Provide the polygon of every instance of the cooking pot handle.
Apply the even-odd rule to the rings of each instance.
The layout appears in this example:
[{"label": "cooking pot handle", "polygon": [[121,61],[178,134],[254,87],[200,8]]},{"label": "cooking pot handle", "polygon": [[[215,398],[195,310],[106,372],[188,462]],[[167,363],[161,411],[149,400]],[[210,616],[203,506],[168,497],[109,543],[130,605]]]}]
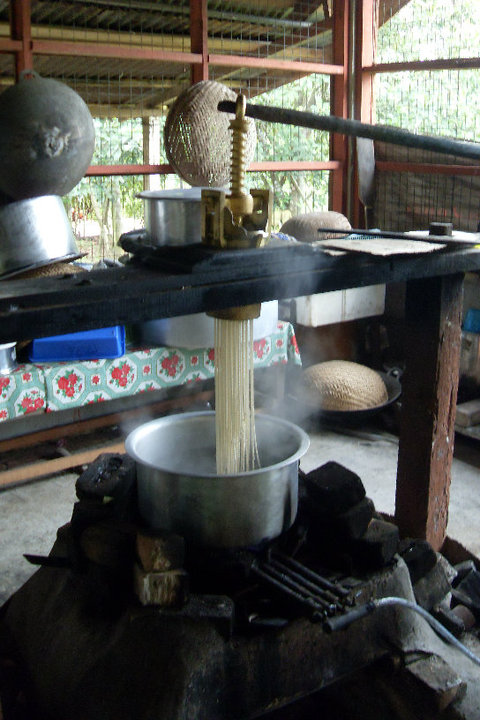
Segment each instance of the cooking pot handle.
[{"label": "cooking pot handle", "polygon": [[41,77],[40,76],[37,72],[32,69],[25,69],[19,73],[19,81],[22,81],[26,79],[38,79]]},{"label": "cooking pot handle", "polygon": [[389,368],[385,371],[387,375],[400,381],[403,375],[403,369],[397,366],[394,366]]}]

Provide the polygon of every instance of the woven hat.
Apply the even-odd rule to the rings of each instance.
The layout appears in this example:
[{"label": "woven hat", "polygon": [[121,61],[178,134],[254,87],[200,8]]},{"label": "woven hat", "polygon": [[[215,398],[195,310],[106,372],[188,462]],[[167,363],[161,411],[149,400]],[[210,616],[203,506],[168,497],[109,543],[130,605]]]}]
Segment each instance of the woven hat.
[{"label": "woven hat", "polygon": [[[164,132],[164,146],[168,160],[177,174],[191,186],[229,187],[231,170],[231,146],[232,134],[229,127],[233,114],[217,111],[218,103],[223,100],[235,101],[237,96],[234,91],[223,85],[214,81],[201,81],[191,86],[179,95],[167,114]],[[253,159],[256,143],[256,131],[254,121],[247,117],[249,127],[246,139],[245,160],[246,168]]]},{"label": "woven hat", "polygon": [[321,409],[331,411],[352,411],[370,409],[381,405],[387,402],[388,396],[387,388],[380,374],[368,367],[354,362],[341,360],[333,360],[313,365],[304,370],[302,380],[302,394],[309,404],[315,404]]},{"label": "woven hat", "polygon": [[331,211],[320,211],[296,215],[285,222],[279,231],[293,237],[299,241],[311,243],[319,240],[336,237],[340,237],[338,233],[319,232],[322,227],[336,229],[340,231],[347,231],[352,228],[347,218],[339,212]]}]

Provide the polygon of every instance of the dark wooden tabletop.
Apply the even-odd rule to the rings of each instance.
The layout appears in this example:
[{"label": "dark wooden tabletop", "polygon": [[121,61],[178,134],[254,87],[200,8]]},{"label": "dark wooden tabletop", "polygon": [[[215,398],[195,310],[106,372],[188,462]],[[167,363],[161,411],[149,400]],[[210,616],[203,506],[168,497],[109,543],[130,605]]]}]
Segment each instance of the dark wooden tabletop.
[{"label": "dark wooden tabletop", "polygon": [[480,271],[480,251],[472,247],[454,247],[426,254],[377,257],[362,253],[352,253],[333,256],[320,249],[304,244],[256,250],[213,251],[198,245],[184,248],[162,248],[152,255],[123,266],[74,274],[28,279],[13,278],[0,282],[0,342],[8,342],[120,324],[129,324],[157,318],[175,316],[276,299],[281,299],[355,287]]}]

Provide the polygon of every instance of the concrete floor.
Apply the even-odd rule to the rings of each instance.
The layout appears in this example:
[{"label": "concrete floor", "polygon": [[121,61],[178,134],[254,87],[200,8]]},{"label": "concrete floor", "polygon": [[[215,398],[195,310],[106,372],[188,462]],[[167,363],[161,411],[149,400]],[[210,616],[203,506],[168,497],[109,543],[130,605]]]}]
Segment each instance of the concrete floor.
[{"label": "concrete floor", "polygon": [[[76,474],[68,473],[3,491],[0,496],[0,605],[19,587],[23,584],[36,569],[23,558],[23,553],[48,554],[53,544],[58,527],[69,521],[75,499],[75,487]],[[302,469],[307,472],[331,460],[337,461],[355,472],[361,477],[369,497],[373,500],[378,511],[393,514],[398,445],[395,437],[384,433],[371,434],[358,432],[350,435],[324,430],[310,433],[311,447],[301,463]],[[448,529],[449,536],[457,540],[475,555],[480,558],[480,471],[480,442],[465,441],[456,438],[456,456],[453,463],[450,511]]]}]

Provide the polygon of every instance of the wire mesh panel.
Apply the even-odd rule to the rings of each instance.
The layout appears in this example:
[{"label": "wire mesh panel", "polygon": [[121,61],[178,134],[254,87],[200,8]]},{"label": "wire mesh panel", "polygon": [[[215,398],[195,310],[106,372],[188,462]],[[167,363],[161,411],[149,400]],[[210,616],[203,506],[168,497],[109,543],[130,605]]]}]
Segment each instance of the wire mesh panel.
[{"label": "wire mesh panel", "polygon": [[[374,81],[375,123],[400,127],[415,133],[448,137],[480,143],[480,121],[475,100],[480,90],[480,68],[454,60],[478,56],[477,50],[480,37],[478,22],[478,2],[474,0],[460,0],[454,3],[449,0],[394,0],[394,3],[377,3],[376,49],[375,62],[399,63],[399,69],[378,73]],[[375,212],[377,225],[386,229],[426,229],[431,221],[452,221],[456,229],[472,231],[477,229],[480,186],[472,169],[465,176],[434,168],[437,164],[471,165],[475,163],[398,146],[375,143],[375,156],[377,165]],[[428,164],[431,172],[412,172],[378,171],[378,161]],[[452,69],[406,69],[400,64],[413,61],[450,60]]]},{"label": "wire mesh panel", "polygon": [[304,62],[331,62],[331,36],[332,26],[331,3],[314,0],[300,0],[296,3],[289,0],[211,0],[208,4],[208,31],[210,52],[228,55],[237,55]]},{"label": "wire mesh panel", "polygon": [[434,60],[445,58],[466,58],[477,57],[480,37],[480,27],[478,21],[478,0],[395,0],[386,1],[379,0],[377,4],[378,32],[377,38],[376,59],[378,63]]},{"label": "wire mesh panel", "polygon": [[[245,94],[249,102],[328,115],[330,111],[330,75],[302,71],[301,63],[332,63],[332,3],[306,1],[293,3],[286,0],[245,1],[239,2],[208,2],[209,50],[222,55],[238,54],[245,58],[258,60],[258,64],[241,67],[223,66],[220,61],[209,68],[211,78]],[[250,187],[268,187],[274,191],[273,228],[278,229],[287,218],[299,213],[328,208],[328,172],[323,171],[272,170],[247,174]],[[256,162],[268,161],[283,162],[316,160],[325,161],[329,159],[329,134],[308,129],[257,121],[257,139]],[[266,58],[291,63],[283,68],[273,68],[262,63]]]}]

